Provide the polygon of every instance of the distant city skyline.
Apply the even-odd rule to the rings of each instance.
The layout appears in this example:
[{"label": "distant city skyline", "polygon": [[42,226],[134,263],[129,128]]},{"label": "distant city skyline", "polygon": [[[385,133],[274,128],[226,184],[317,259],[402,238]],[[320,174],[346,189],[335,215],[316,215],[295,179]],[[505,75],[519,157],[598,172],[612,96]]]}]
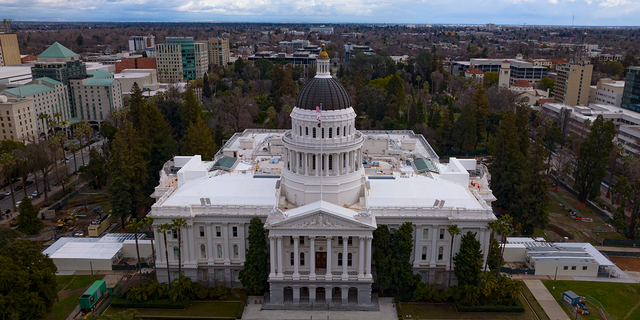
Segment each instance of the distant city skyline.
[{"label": "distant city skyline", "polygon": [[351,1],[329,0],[325,1],[259,0],[226,1],[216,0],[197,0],[179,3],[165,0],[127,0],[80,0],[72,2],[64,0],[0,0],[3,11],[2,18],[10,18],[16,21],[139,22],[258,22],[345,23],[394,23],[417,24],[480,24],[493,23],[499,25],[547,25],[576,26],[640,26],[640,20],[636,19],[640,11],[640,1],[632,0],[424,0],[355,0]]}]

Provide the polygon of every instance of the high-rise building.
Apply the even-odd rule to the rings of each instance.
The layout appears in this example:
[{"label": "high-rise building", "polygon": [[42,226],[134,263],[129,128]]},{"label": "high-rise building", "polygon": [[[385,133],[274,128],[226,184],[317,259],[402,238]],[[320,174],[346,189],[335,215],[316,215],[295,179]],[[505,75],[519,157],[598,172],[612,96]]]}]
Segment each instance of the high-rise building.
[{"label": "high-rise building", "polygon": [[195,42],[193,37],[167,37],[165,43],[156,45],[157,65],[160,82],[178,82],[194,80],[203,77],[207,70],[208,66],[208,56],[207,43]]},{"label": "high-rise building", "polygon": [[147,51],[147,50],[155,48],[155,36],[151,35],[147,36],[133,36],[129,37],[129,51],[135,52],[136,51]]},{"label": "high-rise building", "polygon": [[633,67],[629,67],[626,77],[624,89],[621,106],[626,109],[632,110],[640,113],[640,67],[636,66],[631,66]]},{"label": "high-rise building", "polygon": [[20,56],[19,47],[16,34],[0,34],[0,66],[8,66],[17,65],[22,64]]},{"label": "high-rise building", "polygon": [[39,55],[35,66],[31,70],[33,78],[36,79],[46,77],[53,79],[62,83],[67,87],[69,97],[71,101],[70,117],[74,118],[77,117],[76,108],[76,104],[70,83],[70,79],[82,79],[87,78],[86,64],[82,62],[77,54],[57,42],[56,42]]},{"label": "high-rise building", "polygon": [[580,63],[567,63],[561,64],[556,67],[557,75],[554,91],[554,101],[558,103],[563,103],[570,106],[583,105],[588,105],[589,101],[590,85],[593,68],[593,65],[584,62]]},{"label": "high-rise building", "polygon": [[230,53],[229,48],[229,40],[224,38],[211,38],[208,42],[208,53],[209,65],[215,65],[226,66],[229,62]]},{"label": "high-rise building", "polygon": [[[70,117],[70,101],[67,88],[64,84],[56,80],[45,77],[36,79],[29,84],[15,88],[8,89],[1,93],[11,98],[25,98],[33,100],[33,108],[35,115],[46,114],[52,119],[59,121],[67,121]],[[37,121],[37,134],[43,134],[45,130],[51,130],[41,121]]]},{"label": "high-rise building", "polygon": [[0,140],[20,140],[24,141],[36,135],[36,119],[34,109],[34,101],[31,99],[15,98],[11,98],[4,95],[0,95],[0,130],[2,130],[2,134],[0,134]]},{"label": "high-rise building", "polygon": [[624,91],[625,81],[616,81],[608,78],[599,79],[599,80],[596,86],[590,86],[590,93],[589,102],[591,103],[612,105],[617,107],[621,107],[622,96]]},{"label": "high-rise building", "polygon": [[122,94],[122,88],[120,82],[114,78],[113,74],[104,71],[92,73],[93,77],[80,79],[74,79],[70,81],[76,104],[76,119],[83,120],[93,125],[99,125],[113,113],[123,107]]}]

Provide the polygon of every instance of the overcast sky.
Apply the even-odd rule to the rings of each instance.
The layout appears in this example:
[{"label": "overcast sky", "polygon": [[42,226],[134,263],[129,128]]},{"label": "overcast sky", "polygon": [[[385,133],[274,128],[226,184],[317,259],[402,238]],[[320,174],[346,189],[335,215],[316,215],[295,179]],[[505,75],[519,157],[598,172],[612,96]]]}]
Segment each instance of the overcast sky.
[{"label": "overcast sky", "polygon": [[324,1],[308,0],[192,0],[175,1],[171,0],[0,0],[2,18],[11,18],[15,21],[22,20],[57,21],[200,21],[223,22],[355,22],[389,23],[480,24],[489,23],[519,25],[570,25],[575,15],[575,25],[600,26],[640,26],[640,0],[414,0],[328,0]]}]

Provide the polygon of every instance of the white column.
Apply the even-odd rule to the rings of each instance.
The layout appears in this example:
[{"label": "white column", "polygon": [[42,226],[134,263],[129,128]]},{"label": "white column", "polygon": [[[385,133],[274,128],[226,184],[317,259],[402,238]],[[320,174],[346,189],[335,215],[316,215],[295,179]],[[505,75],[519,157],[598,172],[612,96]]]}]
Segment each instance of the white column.
[{"label": "white column", "polygon": [[359,238],[359,245],[358,249],[359,253],[358,266],[358,278],[361,279],[365,278],[364,271],[365,257],[364,252],[365,254],[365,237],[361,236]]},{"label": "white column", "polygon": [[368,278],[372,278],[371,268],[372,254],[372,241],[373,237],[372,236],[368,236],[366,240],[367,240],[367,244],[366,261],[367,270],[366,277]]},{"label": "white column", "polygon": [[325,176],[329,176],[329,156],[330,155],[326,154],[324,156],[326,160],[325,161],[325,169],[324,167],[325,172]]},{"label": "white column", "polygon": [[422,229],[422,226],[418,225],[417,225],[415,229],[416,229],[414,239],[414,246],[415,248],[413,266],[415,267],[419,267],[420,261],[421,248],[419,239],[420,233]]},{"label": "white column", "polygon": [[308,175],[308,166],[309,168],[308,161],[309,163],[308,158],[309,157],[308,153],[304,153],[304,158],[303,156],[304,162],[304,174],[307,175]]},{"label": "white column", "polygon": [[342,236],[343,242],[343,262],[342,260],[343,265],[342,276],[342,280],[348,280],[347,261],[348,263],[348,249],[347,251],[348,245],[348,237]]},{"label": "white column", "polygon": [[316,280],[315,263],[315,239],[314,235],[309,237],[310,245],[310,251],[309,249],[310,255],[309,259],[310,263],[310,269],[309,280]]},{"label": "white column", "polygon": [[168,247],[166,243],[164,243],[164,235],[160,232],[158,231],[159,225],[154,225],[154,230],[156,242],[156,260],[157,258],[156,265],[160,263],[165,263],[166,265],[165,256],[165,249],[166,247],[168,251]]},{"label": "white column", "polygon": [[282,256],[283,252],[282,241],[282,236],[278,235],[277,238],[277,265],[278,266],[277,271],[277,277],[282,278],[283,276],[283,263]]},{"label": "white column", "polygon": [[315,170],[314,170],[316,178],[318,176],[319,168],[318,154],[314,154],[313,156],[315,160]]},{"label": "white column", "polygon": [[432,225],[430,230],[432,234],[431,253],[431,258],[429,266],[431,267],[435,267],[437,263],[436,256],[439,249],[437,245],[438,238],[439,234],[439,230],[436,225]]},{"label": "white column", "polygon": [[212,223],[206,223],[206,227],[208,247],[208,264],[212,265],[213,263],[214,265],[213,242],[213,228]]},{"label": "white column", "polygon": [[184,246],[188,246],[188,259],[186,260],[188,264],[195,264],[197,263],[197,259],[195,256],[194,232],[194,228],[193,224],[191,224],[186,226],[187,235],[188,235],[186,243],[184,243],[184,237],[183,239],[183,248],[185,247]]},{"label": "white column", "polygon": [[332,272],[331,268],[332,264],[332,237],[328,235],[327,240],[327,261],[326,276],[326,280],[332,280]]},{"label": "white column", "polygon": [[269,236],[270,244],[270,259],[271,269],[269,277],[271,278],[276,276],[276,248],[275,243],[276,237],[272,235]]},{"label": "white column", "polygon": [[241,244],[239,248],[239,254],[240,262],[243,263],[245,262],[246,248],[246,240],[247,242],[245,235],[245,225],[244,223],[240,223],[238,227],[239,229],[239,236],[241,240]]},{"label": "white column", "polygon": [[223,246],[224,264],[226,265],[230,265],[229,247],[228,228],[228,223],[223,223],[222,226]]},{"label": "white column", "polygon": [[294,242],[294,269],[293,280],[299,280],[300,276],[299,271],[299,236],[295,235],[297,236],[293,236]]}]

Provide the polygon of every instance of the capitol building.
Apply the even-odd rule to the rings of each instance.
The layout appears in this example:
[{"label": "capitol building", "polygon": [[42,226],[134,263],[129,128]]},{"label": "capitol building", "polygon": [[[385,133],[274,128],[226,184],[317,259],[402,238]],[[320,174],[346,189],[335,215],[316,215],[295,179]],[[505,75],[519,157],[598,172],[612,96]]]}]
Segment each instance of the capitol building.
[{"label": "capitol building", "polygon": [[[366,310],[377,306],[376,296],[371,294],[375,276],[375,263],[372,259],[373,232],[379,225],[387,225],[392,231],[407,221],[414,226],[412,263],[414,273],[421,275],[424,282],[442,287],[447,284],[451,240],[446,228],[455,223],[463,233],[475,232],[485,258],[488,252],[490,233],[486,223],[496,219],[489,204],[495,199],[489,187],[489,173],[473,159],[449,159],[447,163],[442,162],[423,136],[407,131],[359,131],[355,126],[356,115],[345,88],[329,74],[329,55],[323,50],[318,56],[317,75],[301,89],[291,116],[292,129],[288,130],[248,129],[233,136],[212,159],[203,159],[199,156],[176,156],[165,164],[153,196],[156,200],[149,215],[154,218],[157,275],[159,281],[167,281],[165,249],[169,252],[171,278],[176,279],[178,271],[178,238],[176,233],[164,235],[158,233],[157,226],[177,218],[184,218],[188,225],[181,230],[183,271],[185,275],[205,285],[241,286],[238,276],[245,260],[249,223],[253,217],[259,217],[264,223],[269,251],[269,288],[263,308],[298,308],[302,305],[329,305],[349,310]],[[455,238],[453,253],[457,253],[461,236]]]}]

